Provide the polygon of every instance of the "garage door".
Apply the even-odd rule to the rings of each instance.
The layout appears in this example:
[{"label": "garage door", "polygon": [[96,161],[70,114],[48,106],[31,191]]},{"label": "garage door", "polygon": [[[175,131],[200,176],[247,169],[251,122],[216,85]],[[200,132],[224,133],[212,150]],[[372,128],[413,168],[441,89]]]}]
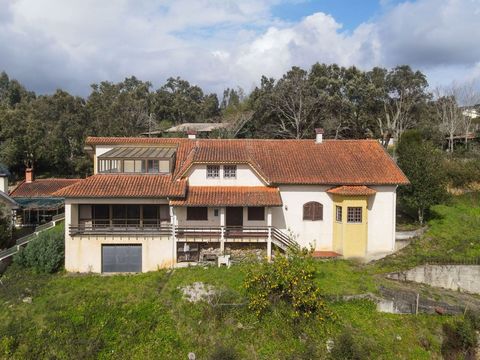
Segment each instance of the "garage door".
[{"label": "garage door", "polygon": [[115,272],[141,272],[142,268],[142,245],[102,245],[102,272],[106,273]]}]

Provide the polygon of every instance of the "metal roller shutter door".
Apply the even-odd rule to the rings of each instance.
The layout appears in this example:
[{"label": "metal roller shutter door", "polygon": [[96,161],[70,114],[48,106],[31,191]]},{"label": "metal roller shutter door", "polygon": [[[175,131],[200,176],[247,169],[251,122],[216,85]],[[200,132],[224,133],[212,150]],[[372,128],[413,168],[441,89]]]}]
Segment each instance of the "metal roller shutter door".
[{"label": "metal roller shutter door", "polygon": [[142,272],[142,245],[123,245],[102,245],[102,272],[106,273],[115,272]]}]

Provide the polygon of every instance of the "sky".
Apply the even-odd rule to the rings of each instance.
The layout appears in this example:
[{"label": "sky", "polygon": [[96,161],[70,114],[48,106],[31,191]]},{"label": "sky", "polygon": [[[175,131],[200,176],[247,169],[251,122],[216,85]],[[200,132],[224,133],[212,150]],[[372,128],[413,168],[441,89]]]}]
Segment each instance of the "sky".
[{"label": "sky", "polygon": [[0,69],[39,94],[52,93],[59,87],[76,95],[87,96],[93,83],[108,81],[116,82],[133,75],[142,80],[151,81],[155,88],[161,86],[169,76],[179,76],[209,92],[222,93],[224,88],[241,86],[248,93],[258,84],[262,75],[279,78],[294,65],[308,69],[314,63],[335,63],[345,66],[355,65],[365,71],[375,66],[392,67],[405,63],[427,74],[431,87],[480,79],[480,0],[183,0],[0,0]]}]

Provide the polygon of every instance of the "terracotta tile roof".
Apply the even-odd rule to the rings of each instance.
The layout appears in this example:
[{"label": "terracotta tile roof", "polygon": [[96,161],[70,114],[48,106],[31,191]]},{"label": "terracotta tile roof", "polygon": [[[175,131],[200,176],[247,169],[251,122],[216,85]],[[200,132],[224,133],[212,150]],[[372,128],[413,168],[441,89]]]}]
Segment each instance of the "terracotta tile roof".
[{"label": "terracotta tile roof", "polygon": [[28,183],[24,181],[15,188],[10,194],[11,197],[15,198],[19,198],[50,197],[55,197],[54,193],[64,188],[77,183],[82,179],[63,179],[51,178],[49,179],[36,179],[32,182]]},{"label": "terracotta tile roof", "polygon": [[137,175],[126,175],[103,174],[99,175],[94,175],[83,180],[73,185],[56,192],[55,195],[60,197],[77,198],[126,198],[133,197],[137,198],[164,197],[181,197],[185,196],[186,180],[182,180],[174,181],[171,175],[155,175],[151,174]]},{"label": "terracotta tile roof", "polygon": [[282,202],[278,188],[266,187],[261,186],[257,187],[217,186],[189,186],[187,192],[186,198],[182,200],[178,199],[170,201],[171,205],[180,206],[282,206]]},{"label": "terracotta tile roof", "polygon": [[366,186],[340,186],[338,187],[332,188],[326,191],[328,192],[328,193],[341,195],[364,196],[368,196],[373,195],[377,192],[375,190],[370,188]]},{"label": "terracotta tile roof", "polygon": [[392,159],[378,142],[374,140],[326,140],[319,145],[313,140],[220,139],[150,138],[96,138],[88,137],[87,144],[93,145],[150,144],[174,144],[178,146],[174,178],[184,176],[192,164],[199,163],[249,163],[268,184],[317,184],[340,185],[395,185],[408,184],[408,180]]}]

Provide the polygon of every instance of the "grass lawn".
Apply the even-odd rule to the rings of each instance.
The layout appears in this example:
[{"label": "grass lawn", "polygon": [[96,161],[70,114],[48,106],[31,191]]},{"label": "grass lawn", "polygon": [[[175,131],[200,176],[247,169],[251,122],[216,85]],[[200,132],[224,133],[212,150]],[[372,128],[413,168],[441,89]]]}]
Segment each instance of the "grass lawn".
[{"label": "grass lawn", "polygon": [[[463,258],[474,258],[480,256],[480,221],[479,194],[457,198],[448,206],[435,206],[436,218],[430,221],[426,235],[399,254],[372,265],[363,265],[348,261],[316,261],[316,281],[328,299],[328,305],[335,315],[333,320],[321,322],[314,319],[295,322],[288,319],[286,309],[279,305],[261,318],[257,318],[244,306],[212,306],[204,302],[193,304],[184,300],[179,288],[200,281],[215,286],[222,294],[217,301],[227,304],[240,304],[245,302],[245,293],[242,285],[249,265],[237,265],[227,269],[195,267],[133,275],[119,275],[113,276],[56,274],[52,275],[36,274],[12,265],[3,278],[4,287],[0,285],[0,358],[29,359],[91,359],[186,359],[189,352],[194,352],[198,359],[229,359],[228,355],[235,355],[239,359],[316,359],[329,358],[325,347],[328,339],[336,340],[343,329],[350,328],[355,340],[367,358],[380,359],[441,359],[443,323],[455,321],[455,317],[420,315],[398,315],[378,313],[373,303],[363,300],[346,302],[333,300],[342,296],[376,291],[378,285],[384,282],[379,273],[412,266],[428,259],[443,256]],[[32,297],[32,303],[24,302],[25,297]]]}]

